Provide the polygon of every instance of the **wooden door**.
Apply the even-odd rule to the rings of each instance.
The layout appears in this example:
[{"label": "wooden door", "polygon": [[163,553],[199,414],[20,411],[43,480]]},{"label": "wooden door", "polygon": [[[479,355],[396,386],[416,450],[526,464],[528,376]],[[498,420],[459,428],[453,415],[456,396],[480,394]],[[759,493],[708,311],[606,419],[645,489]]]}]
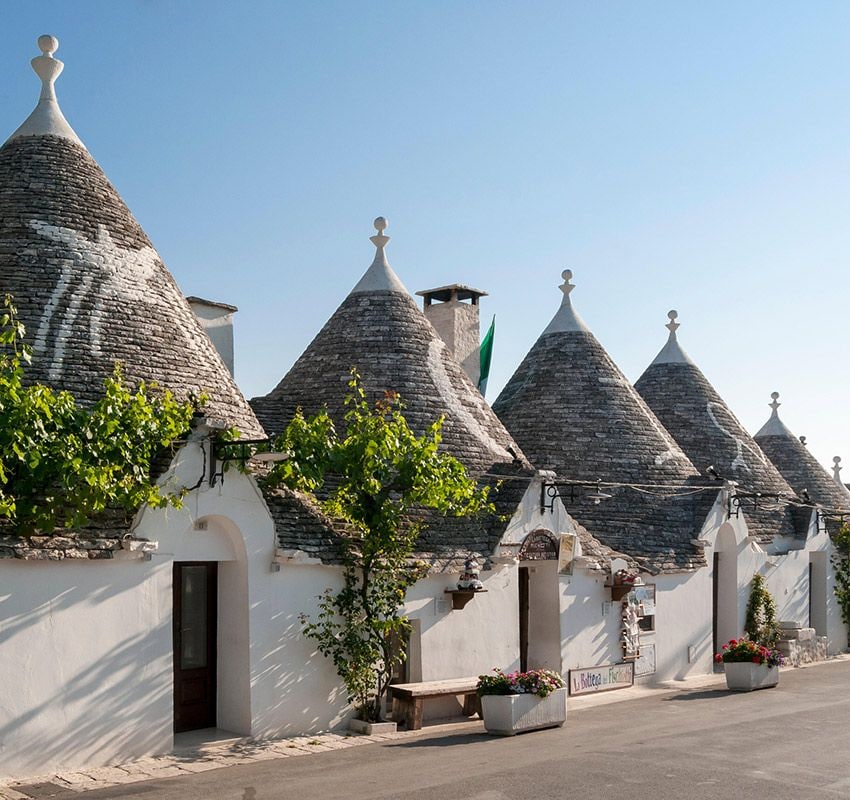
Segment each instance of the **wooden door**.
[{"label": "wooden door", "polygon": [[519,570],[519,627],[520,649],[520,671],[525,672],[528,667],[528,644],[529,622],[529,573],[527,567],[521,567]]},{"label": "wooden door", "polygon": [[217,566],[216,562],[175,562],[173,576],[174,700],[175,733],[216,726],[216,694]]}]

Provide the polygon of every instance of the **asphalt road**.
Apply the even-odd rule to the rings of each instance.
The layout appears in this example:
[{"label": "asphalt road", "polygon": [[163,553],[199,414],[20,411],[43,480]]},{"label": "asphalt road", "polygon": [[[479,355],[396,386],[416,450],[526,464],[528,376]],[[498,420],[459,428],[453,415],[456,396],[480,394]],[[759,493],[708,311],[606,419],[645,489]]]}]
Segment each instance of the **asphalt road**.
[{"label": "asphalt road", "polygon": [[850,662],[845,661],[794,671],[783,671],[778,688],[736,695],[719,687],[669,694],[569,711],[565,727],[507,738],[486,736],[474,722],[469,733],[434,734],[307,756],[232,767],[193,775],[87,792],[84,800],[138,797],[142,800],[313,800],[403,798],[430,800],[493,800],[606,799],[701,800],[850,798]]}]

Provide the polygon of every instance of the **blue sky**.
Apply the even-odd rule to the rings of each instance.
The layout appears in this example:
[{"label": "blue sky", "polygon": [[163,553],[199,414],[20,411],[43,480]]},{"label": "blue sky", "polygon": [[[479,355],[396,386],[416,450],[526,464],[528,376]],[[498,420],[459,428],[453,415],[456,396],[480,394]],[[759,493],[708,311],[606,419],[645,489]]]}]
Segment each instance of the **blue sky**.
[{"label": "blue sky", "polygon": [[35,104],[39,85],[28,65],[39,33],[56,34],[66,68],[56,87],[65,114],[140,221],[185,292],[237,304],[237,378],[247,396],[266,392],[281,378],[372,261],[371,220],[380,213],[390,218],[389,260],[410,291],[461,281],[488,291],[481,314],[498,318],[489,398],[491,402],[558,307],[561,270],[574,270],[574,306],[630,379],[636,380],[664,343],[667,309],[678,308],[682,344],[751,432],[767,420],[770,391],[781,391],[783,419],[827,466],[836,453],[850,459],[849,390],[845,337],[850,279],[850,71],[847,58],[850,5],[846,3],[376,2],[54,2],[5,0],[0,38],[0,140],[17,127]]}]

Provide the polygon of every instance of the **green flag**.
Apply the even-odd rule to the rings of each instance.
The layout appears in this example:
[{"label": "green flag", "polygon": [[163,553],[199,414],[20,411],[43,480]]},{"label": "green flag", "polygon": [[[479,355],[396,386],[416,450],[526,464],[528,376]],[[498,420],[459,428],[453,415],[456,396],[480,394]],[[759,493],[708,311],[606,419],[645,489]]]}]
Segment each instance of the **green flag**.
[{"label": "green flag", "polygon": [[485,395],[489,376],[492,356],[493,344],[495,325],[495,314],[487,332],[481,342],[479,351],[480,359],[480,374],[478,388],[482,395]]}]

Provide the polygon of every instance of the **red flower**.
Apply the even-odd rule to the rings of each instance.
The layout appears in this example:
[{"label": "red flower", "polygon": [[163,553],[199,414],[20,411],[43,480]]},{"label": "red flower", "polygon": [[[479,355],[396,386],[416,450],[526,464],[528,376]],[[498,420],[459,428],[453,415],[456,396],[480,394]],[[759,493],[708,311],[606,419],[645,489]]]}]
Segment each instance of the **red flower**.
[{"label": "red flower", "polygon": [[761,664],[762,660],[760,655],[754,655],[751,659],[753,663],[757,664]]},{"label": "red flower", "polygon": [[721,663],[723,659],[722,655],[717,653],[714,657],[715,664],[716,663]]},{"label": "red flower", "polygon": [[732,639],[729,641],[729,645],[735,645],[737,644],[737,640],[736,639]]}]

